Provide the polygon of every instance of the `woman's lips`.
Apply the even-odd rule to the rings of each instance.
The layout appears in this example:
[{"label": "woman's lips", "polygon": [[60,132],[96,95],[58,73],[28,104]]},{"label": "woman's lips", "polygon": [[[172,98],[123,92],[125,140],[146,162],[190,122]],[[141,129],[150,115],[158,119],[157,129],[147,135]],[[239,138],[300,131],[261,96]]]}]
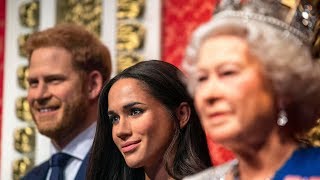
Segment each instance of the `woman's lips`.
[{"label": "woman's lips", "polygon": [[228,117],[229,113],[227,112],[217,112],[209,114],[208,113],[207,118],[211,121],[215,121],[215,123],[217,123],[221,121],[223,122],[225,119],[227,115]]},{"label": "woman's lips", "polygon": [[217,112],[209,114],[209,117],[218,117],[223,116],[227,114],[226,112]]},{"label": "woman's lips", "polygon": [[127,142],[121,146],[121,149],[123,153],[128,153],[133,151],[138,147],[140,142],[142,141],[140,140],[136,140],[138,141],[131,141]]}]

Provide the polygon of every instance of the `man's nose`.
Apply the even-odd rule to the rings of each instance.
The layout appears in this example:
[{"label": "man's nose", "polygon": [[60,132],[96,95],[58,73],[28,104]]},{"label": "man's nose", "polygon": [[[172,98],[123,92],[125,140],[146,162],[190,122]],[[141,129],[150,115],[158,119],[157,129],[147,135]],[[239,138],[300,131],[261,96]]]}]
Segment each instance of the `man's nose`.
[{"label": "man's nose", "polygon": [[29,96],[33,97],[33,99],[38,100],[48,99],[51,95],[51,93],[50,92],[47,84],[43,82],[39,82],[39,84],[35,87],[30,87],[29,92]]}]

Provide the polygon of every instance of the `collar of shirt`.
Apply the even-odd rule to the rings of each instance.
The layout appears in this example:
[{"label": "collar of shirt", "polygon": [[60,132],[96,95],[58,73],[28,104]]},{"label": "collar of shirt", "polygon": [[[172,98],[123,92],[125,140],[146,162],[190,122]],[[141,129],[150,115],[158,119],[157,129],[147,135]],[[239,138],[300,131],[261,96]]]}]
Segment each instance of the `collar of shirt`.
[{"label": "collar of shirt", "polygon": [[[64,148],[63,148],[61,152],[63,152],[72,156],[77,159],[82,160],[84,160],[85,157],[89,151],[92,145],[95,133],[96,127],[96,122],[94,122],[94,123],[87,128],[87,129],[82,132],[75,138]],[[55,154],[55,153],[59,152],[52,143],[51,146],[51,154]]]},{"label": "collar of shirt", "polygon": [[[90,149],[92,145],[95,133],[96,127],[96,122],[89,127],[84,131],[82,132],[67,145],[61,152],[63,152],[72,156],[73,156],[69,162],[67,164],[64,171],[65,176],[65,180],[74,180],[78,172],[83,161]],[[51,146],[51,150],[52,154],[54,154],[58,152],[58,151],[52,143]],[[50,168],[48,172],[46,180],[49,180],[51,173],[52,169]]]}]

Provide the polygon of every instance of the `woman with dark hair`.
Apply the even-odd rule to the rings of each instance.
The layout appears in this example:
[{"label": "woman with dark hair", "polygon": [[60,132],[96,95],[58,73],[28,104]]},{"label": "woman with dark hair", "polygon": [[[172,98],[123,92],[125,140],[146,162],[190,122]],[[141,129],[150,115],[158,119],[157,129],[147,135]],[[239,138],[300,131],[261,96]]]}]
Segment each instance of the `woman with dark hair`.
[{"label": "woman with dark hair", "polygon": [[103,89],[100,96],[99,109],[99,116],[95,138],[92,151],[88,173],[88,179],[166,179],[181,179],[186,176],[203,170],[211,165],[204,133],[194,109],[193,102],[180,78],[183,76],[180,70],[171,64],[162,61],[152,60],[139,63],[133,66],[128,68],[113,78]]},{"label": "woman with dark hair", "polygon": [[[262,180],[305,179],[320,179],[320,148],[310,147],[300,142],[298,137],[313,127],[320,116],[320,71],[319,52],[320,38],[316,36],[319,26],[319,2],[313,1],[291,1],[291,3],[279,0],[222,0],[213,18],[196,30],[188,47],[183,65],[190,78],[188,82],[189,89],[194,97],[196,109],[199,115],[202,126],[210,139],[225,146],[235,154],[236,159],[187,178],[197,180],[220,179]],[[318,47],[313,50],[310,49],[315,41]]]}]

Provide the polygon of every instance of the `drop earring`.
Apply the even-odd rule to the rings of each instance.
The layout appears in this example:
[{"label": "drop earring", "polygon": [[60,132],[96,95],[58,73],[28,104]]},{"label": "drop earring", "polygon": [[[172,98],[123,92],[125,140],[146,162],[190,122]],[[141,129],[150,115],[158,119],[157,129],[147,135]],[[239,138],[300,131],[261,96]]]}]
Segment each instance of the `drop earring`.
[{"label": "drop earring", "polygon": [[278,125],[283,127],[284,126],[286,125],[288,121],[287,114],[285,110],[281,109],[279,113],[277,123]]}]

